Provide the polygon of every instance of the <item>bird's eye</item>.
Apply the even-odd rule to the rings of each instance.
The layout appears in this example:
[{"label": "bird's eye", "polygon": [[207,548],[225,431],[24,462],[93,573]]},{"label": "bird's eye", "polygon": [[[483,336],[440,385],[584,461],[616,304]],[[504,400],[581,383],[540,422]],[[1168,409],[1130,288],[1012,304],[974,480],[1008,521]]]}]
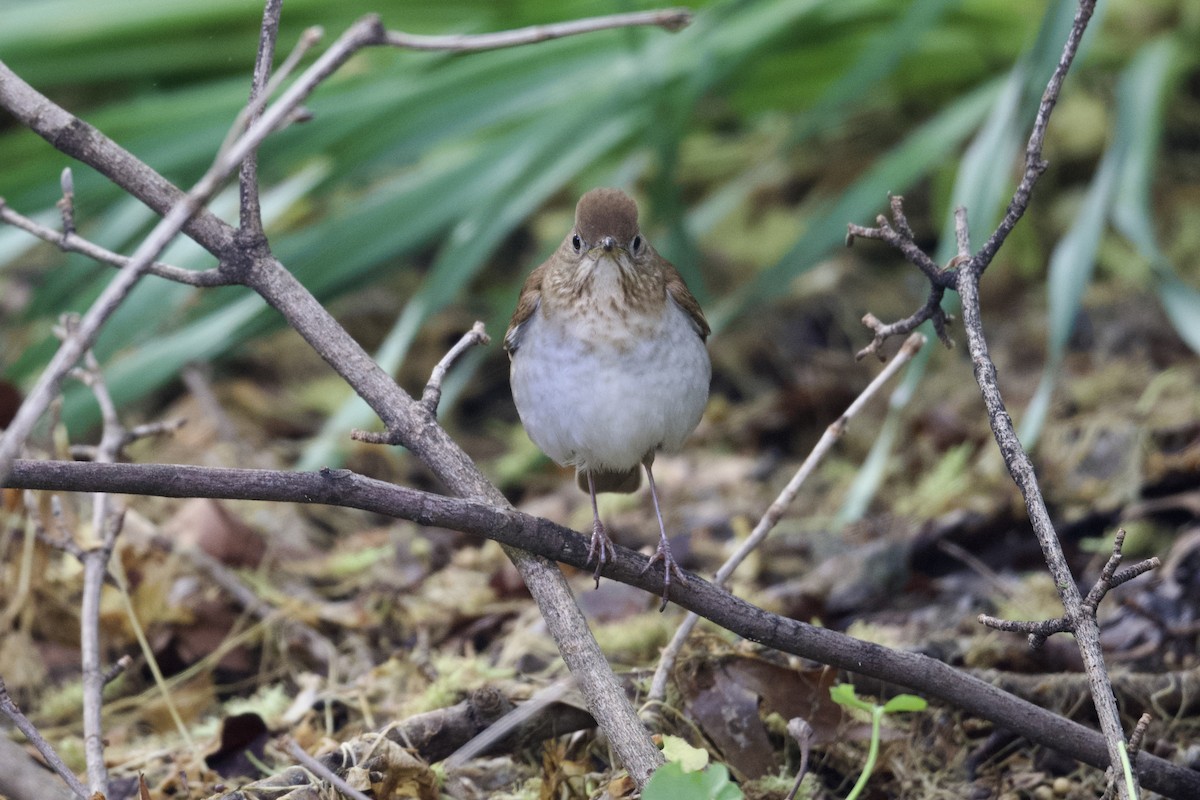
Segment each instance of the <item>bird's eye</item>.
[{"label": "bird's eye", "polygon": [[571,243],[574,250],[577,253],[581,252],[583,244],[581,238],[578,234],[572,235]]},{"label": "bird's eye", "polygon": [[633,254],[637,254],[642,249],[643,241],[642,237],[636,234],[632,241],[631,245]]}]

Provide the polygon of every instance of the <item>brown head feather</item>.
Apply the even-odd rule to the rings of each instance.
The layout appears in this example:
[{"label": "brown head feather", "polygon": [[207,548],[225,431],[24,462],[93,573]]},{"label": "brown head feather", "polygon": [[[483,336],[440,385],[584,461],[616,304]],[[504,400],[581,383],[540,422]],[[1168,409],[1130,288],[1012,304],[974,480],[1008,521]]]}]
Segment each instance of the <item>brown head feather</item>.
[{"label": "brown head feather", "polygon": [[638,209],[635,201],[621,190],[607,188],[592,189],[582,196],[577,205],[575,229],[588,245],[593,245],[605,236],[614,237],[620,245],[627,245],[638,232]]}]

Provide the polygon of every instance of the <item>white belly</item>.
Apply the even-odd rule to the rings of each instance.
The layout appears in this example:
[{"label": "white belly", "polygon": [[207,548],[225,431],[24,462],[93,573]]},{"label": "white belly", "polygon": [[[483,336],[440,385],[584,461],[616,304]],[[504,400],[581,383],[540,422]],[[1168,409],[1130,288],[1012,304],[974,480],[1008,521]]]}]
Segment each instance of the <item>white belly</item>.
[{"label": "white belly", "polygon": [[624,350],[615,344],[580,339],[536,313],[527,323],[511,367],[512,392],[520,417],[531,439],[556,462],[586,469],[628,469],[639,464],[646,455],[657,449],[676,450],[699,422],[707,401],[711,370],[706,347],[685,313],[672,302],[668,302],[665,314]]}]

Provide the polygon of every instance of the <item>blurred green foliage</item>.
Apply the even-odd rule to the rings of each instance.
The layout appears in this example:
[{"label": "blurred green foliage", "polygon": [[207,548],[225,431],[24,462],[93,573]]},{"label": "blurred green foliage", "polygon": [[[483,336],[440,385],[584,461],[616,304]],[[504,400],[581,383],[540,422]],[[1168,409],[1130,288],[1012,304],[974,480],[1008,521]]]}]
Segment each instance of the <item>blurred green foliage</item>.
[{"label": "blurred green foliage", "polygon": [[[269,234],[276,254],[324,303],[403,272],[411,289],[376,357],[394,371],[431,315],[456,302],[468,302],[500,333],[523,274],[554,245],[576,196],[594,184],[636,187],[659,249],[678,263],[719,328],[741,322],[752,305],[788,294],[795,278],[840,248],[848,221],[867,223],[886,208],[886,193],[927,187],[933,229],[939,228],[957,202],[969,205],[978,245],[1010,195],[1037,98],[1055,61],[1075,4],[1060,0],[716,0],[697,4],[694,24],[676,34],[648,28],[605,32],[470,56],[376,49],[360,54],[312,96],[313,121],[283,131],[264,144],[259,162]],[[0,57],[35,87],[95,125],[180,186],[198,179],[246,97],[262,9],[247,0],[212,0],[202,4],[148,0],[9,0],[0,11]],[[1190,320],[1189,299],[1174,269],[1199,247],[1185,235],[1160,244],[1150,211],[1161,143],[1173,126],[1170,109],[1196,109],[1182,76],[1194,71],[1200,14],[1187,0],[1103,2],[1053,126],[1049,157],[1097,174],[1096,198],[1079,209],[1094,240],[1113,218],[1147,260],[1176,320]],[[118,402],[129,403],[170,384],[186,361],[222,358],[280,321],[259,299],[237,288],[199,290],[147,278],[115,317],[96,346]],[[49,330],[59,312],[84,309],[112,272],[0,228],[0,291],[27,298],[0,303],[0,374],[23,385],[32,381],[55,345]],[[307,25],[323,25],[328,41],[364,12],[378,11],[389,27],[414,32],[480,32],[651,6],[645,2],[447,0],[436,4],[379,0],[287,0],[280,38],[281,57]],[[13,208],[53,224],[59,172],[70,160],[0,114],[0,194]],[[75,164],[79,232],[111,249],[128,253],[152,223],[151,214],[89,169]],[[335,417],[307,464],[331,463],[346,428],[371,422],[363,408],[351,404]],[[528,226],[534,240],[517,265],[496,264],[500,247],[541,211],[556,223]],[[64,415],[73,427],[94,424],[97,412],[82,392],[68,392]],[[1095,264],[1095,248],[1076,248],[1071,293],[1076,304]],[[212,266],[210,256],[181,241],[162,259],[191,269]],[[213,204],[219,215],[233,219],[236,195],[230,190]],[[1080,188],[1046,178],[1037,196]],[[1052,242],[1074,224],[1069,217],[1058,229],[1037,226]],[[1053,311],[1067,332],[1077,304]],[[1121,110],[1148,97],[1135,116]],[[1118,80],[1139,82],[1118,93]]]}]

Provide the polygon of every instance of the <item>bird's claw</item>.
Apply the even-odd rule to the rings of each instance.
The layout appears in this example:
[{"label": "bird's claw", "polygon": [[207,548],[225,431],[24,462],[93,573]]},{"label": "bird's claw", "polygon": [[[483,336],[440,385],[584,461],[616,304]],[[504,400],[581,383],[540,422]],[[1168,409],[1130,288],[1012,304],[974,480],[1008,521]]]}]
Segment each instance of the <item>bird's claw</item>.
[{"label": "bird's claw", "polygon": [[593,577],[598,589],[601,570],[607,563],[615,558],[615,550],[611,539],[602,523],[597,517],[593,524],[593,530],[589,549],[588,564],[595,560],[596,565]]},{"label": "bird's claw", "polygon": [[664,571],[663,591],[661,597],[660,612],[664,611],[667,605],[673,575],[678,578],[681,583],[686,585],[688,581],[686,575],[672,556],[670,548],[667,543],[660,541],[655,553],[650,558],[642,569],[642,574],[649,570],[656,562],[663,561]]}]

